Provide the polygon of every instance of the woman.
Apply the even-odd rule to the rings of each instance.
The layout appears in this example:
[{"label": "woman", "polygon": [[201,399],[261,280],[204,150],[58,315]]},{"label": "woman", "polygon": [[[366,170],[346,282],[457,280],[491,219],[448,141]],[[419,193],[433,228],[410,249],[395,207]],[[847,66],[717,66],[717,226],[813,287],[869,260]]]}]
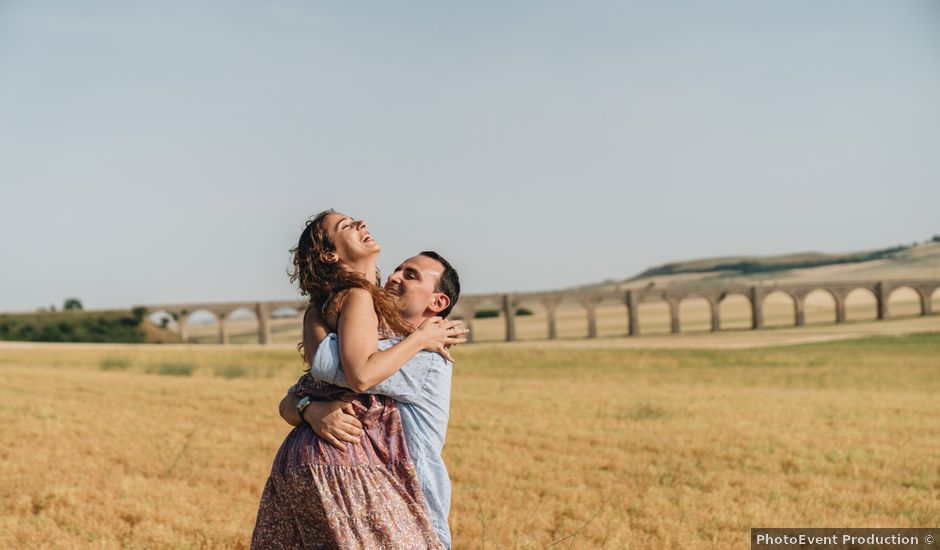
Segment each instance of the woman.
[{"label": "woman", "polygon": [[[316,436],[308,424],[301,424],[288,435],[279,450],[262,495],[251,547],[257,548],[437,548],[441,546],[427,516],[427,508],[406,446],[395,401],[381,396],[350,395],[348,390],[320,384],[304,375],[295,387],[297,395],[323,400],[351,399],[363,425],[364,436],[341,452]],[[371,385],[387,378],[421,350],[446,352],[446,347],[463,341],[464,329],[456,322],[430,319],[415,330],[403,321],[393,297],[374,283],[377,257],[381,248],[368,231],[365,223],[328,209],[307,222],[293,255],[294,271],[290,279],[298,281],[301,293],[310,297],[309,315],[305,315],[303,351],[307,362],[329,330],[338,332],[342,368],[348,380]],[[376,351],[379,335],[406,335],[401,342],[382,352]]]}]

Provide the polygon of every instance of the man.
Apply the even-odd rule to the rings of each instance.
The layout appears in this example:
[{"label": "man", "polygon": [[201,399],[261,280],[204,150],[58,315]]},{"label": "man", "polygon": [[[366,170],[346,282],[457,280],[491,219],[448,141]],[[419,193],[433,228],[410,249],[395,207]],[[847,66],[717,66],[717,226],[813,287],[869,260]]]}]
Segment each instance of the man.
[{"label": "man", "polygon": [[[442,543],[449,548],[452,544],[447,520],[450,506],[451,487],[446,468],[441,456],[448,422],[451,380],[451,363],[437,353],[421,352],[390,377],[372,388],[352,388],[365,393],[385,395],[399,402],[399,410],[407,444],[428,506],[431,522]],[[396,296],[405,320],[415,327],[431,316],[447,317],[457,302],[460,288],[458,274],[447,260],[431,250],[405,260],[388,278],[384,288]],[[300,401],[291,388],[282,400],[280,408],[281,416],[292,426],[306,421],[319,436],[340,449],[345,449],[344,442],[356,442],[361,432],[361,426],[350,405],[340,401],[322,403],[313,401],[302,405],[300,414],[297,408]],[[336,334],[331,334],[321,343],[311,364],[311,375],[319,380],[339,386],[350,387],[341,369]],[[391,347],[398,340],[386,339],[379,342],[379,349]]]}]

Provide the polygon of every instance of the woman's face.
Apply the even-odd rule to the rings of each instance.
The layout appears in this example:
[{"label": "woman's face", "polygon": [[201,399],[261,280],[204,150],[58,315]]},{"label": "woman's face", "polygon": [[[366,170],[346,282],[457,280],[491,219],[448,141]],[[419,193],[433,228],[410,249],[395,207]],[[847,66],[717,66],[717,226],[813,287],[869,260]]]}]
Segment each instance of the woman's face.
[{"label": "woman's face", "polygon": [[341,262],[352,263],[358,259],[377,254],[381,250],[381,246],[373,239],[364,220],[357,220],[340,213],[331,213],[323,219],[323,226],[336,248],[336,254]]}]

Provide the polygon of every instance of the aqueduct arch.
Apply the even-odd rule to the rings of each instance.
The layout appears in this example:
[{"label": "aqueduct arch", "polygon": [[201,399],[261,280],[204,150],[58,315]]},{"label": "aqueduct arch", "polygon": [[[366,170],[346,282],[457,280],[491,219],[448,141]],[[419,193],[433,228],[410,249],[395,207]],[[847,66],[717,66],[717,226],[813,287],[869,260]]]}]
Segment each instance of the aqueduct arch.
[{"label": "aqueduct arch", "polygon": [[[243,336],[243,334],[232,333],[233,325],[239,325],[243,324],[249,326],[252,332],[257,332],[260,319],[257,313],[253,308],[244,307],[240,307],[227,312],[222,321],[226,331],[226,338],[230,339],[237,337]],[[222,329],[220,327],[220,339]]]},{"label": "aqueduct arch", "polygon": [[753,313],[753,308],[749,297],[746,293],[740,292],[724,293],[720,298],[718,303],[719,321],[719,330],[724,329],[739,329],[752,327]]},{"label": "aqueduct arch", "polygon": [[865,287],[857,287],[849,290],[844,294],[845,312],[845,321],[869,320],[876,319],[879,317],[878,297],[873,289]]},{"label": "aqueduct arch", "polygon": [[547,335],[549,339],[596,337],[598,328],[597,317],[597,309],[600,303],[599,297],[585,296],[578,293],[542,293],[538,297],[546,311],[547,319]]},{"label": "aqueduct arch", "polygon": [[475,342],[480,341],[480,336],[475,328],[475,316],[477,312],[485,309],[489,309],[500,312],[503,305],[502,295],[491,294],[489,295],[477,295],[463,296],[459,299],[452,312],[450,317],[462,319],[465,325],[470,331],[467,336],[468,342]]},{"label": "aqueduct arch", "polygon": [[761,300],[761,309],[764,319],[764,326],[798,326],[803,324],[805,319],[801,314],[803,312],[801,300],[794,294],[784,290],[774,289],[766,294]]},{"label": "aqueduct arch", "polygon": [[549,310],[549,306],[545,305],[541,300],[529,297],[521,299],[516,302],[514,314],[516,319],[516,333],[519,340],[545,339],[546,328],[551,329],[549,321],[551,318]]},{"label": "aqueduct arch", "polygon": [[717,303],[704,296],[698,295],[690,295],[679,301],[678,310],[680,331],[687,332],[717,331],[719,328],[717,313]]},{"label": "aqueduct arch", "polygon": [[928,302],[926,294],[918,289],[909,285],[901,285],[888,290],[885,299],[888,306],[887,312],[887,316],[892,317],[897,317],[914,316],[922,314],[925,306]]},{"label": "aqueduct arch", "polygon": [[[192,337],[192,331],[193,329],[191,321],[196,320],[197,325],[213,325],[217,327],[217,342],[221,344],[225,344],[229,343],[224,322],[224,313],[217,310],[202,307],[192,310],[185,310],[181,312],[169,312],[177,317],[177,323],[180,339],[184,342],[189,341]],[[198,319],[203,319],[203,321],[198,321]],[[207,321],[212,318],[211,322]]]},{"label": "aqueduct arch", "polygon": [[806,324],[815,324],[834,323],[839,321],[839,316],[838,297],[830,290],[822,288],[817,288],[807,292],[803,298],[804,310],[804,320]]},{"label": "aqueduct arch", "polygon": [[629,328],[625,302],[622,292],[605,294],[598,303],[596,312],[599,337],[622,337],[628,334]]},{"label": "aqueduct arch", "polygon": [[[148,311],[145,317],[146,321],[155,326],[163,328],[169,328],[170,322],[174,325],[178,327],[179,321],[173,313],[163,310],[157,310],[155,311]],[[161,319],[161,322],[156,321],[156,319]],[[167,321],[168,318],[171,321]]]},{"label": "aqueduct arch", "polygon": [[672,309],[670,303],[664,299],[660,298],[659,299],[645,300],[637,305],[637,309],[638,325],[636,329],[636,334],[662,334],[670,332],[673,322],[673,318]]}]

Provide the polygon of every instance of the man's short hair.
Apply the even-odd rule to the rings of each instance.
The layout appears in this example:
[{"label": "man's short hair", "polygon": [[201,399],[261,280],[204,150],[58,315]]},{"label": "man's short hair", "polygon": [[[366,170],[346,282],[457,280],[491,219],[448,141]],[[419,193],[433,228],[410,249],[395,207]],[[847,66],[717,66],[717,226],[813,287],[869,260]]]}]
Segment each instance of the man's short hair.
[{"label": "man's short hair", "polygon": [[450,300],[449,306],[437,315],[443,318],[447,318],[456,304],[458,300],[460,292],[460,284],[457,272],[449,262],[439,254],[433,251],[421,251],[419,255],[428,257],[441,263],[444,269],[442,274],[435,289],[436,292],[441,292],[448,296]]}]

